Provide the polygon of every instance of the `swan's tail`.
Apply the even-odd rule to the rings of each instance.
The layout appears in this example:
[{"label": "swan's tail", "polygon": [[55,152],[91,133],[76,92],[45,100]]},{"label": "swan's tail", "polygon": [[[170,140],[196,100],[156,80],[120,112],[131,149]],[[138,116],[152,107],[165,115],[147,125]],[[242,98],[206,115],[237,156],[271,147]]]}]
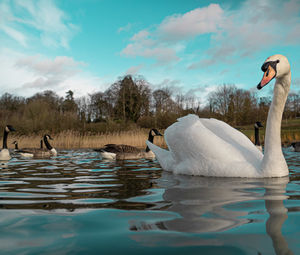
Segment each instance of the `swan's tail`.
[{"label": "swan's tail", "polygon": [[149,141],[146,141],[146,143],[149,147],[151,151],[153,151],[158,161],[163,169],[168,171],[172,171],[174,160],[170,151],[163,149],[158,146],[155,145]]}]

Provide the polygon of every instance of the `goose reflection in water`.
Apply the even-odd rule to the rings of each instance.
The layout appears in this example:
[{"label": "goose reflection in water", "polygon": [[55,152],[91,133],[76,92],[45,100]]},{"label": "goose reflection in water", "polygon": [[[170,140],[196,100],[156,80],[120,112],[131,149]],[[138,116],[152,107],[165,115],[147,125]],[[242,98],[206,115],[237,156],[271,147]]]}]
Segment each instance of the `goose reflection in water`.
[{"label": "goose reflection in water", "polygon": [[[266,225],[266,231],[268,235],[272,240],[273,247],[277,255],[288,254],[294,254],[289,248],[281,230],[283,224],[287,217],[287,210],[284,205],[283,201],[287,199],[286,193],[286,186],[289,181],[289,177],[281,178],[253,179],[229,178],[216,178],[175,175],[164,172],[157,184],[161,187],[166,188],[162,198],[171,205],[166,210],[174,213],[179,216],[174,218],[152,223],[133,221],[130,227],[131,231],[160,230],[188,233],[201,233],[206,234],[219,232],[221,234],[228,230],[250,223],[256,222],[251,214],[256,213],[263,214],[264,209],[266,209],[269,215]],[[240,247],[245,247],[254,246],[259,254],[265,254],[259,251],[266,249],[265,242],[262,242],[262,233],[245,235],[246,237],[240,236],[235,239],[233,244],[232,239],[228,240],[226,236],[221,238],[206,240],[200,235],[202,240],[188,240],[187,245],[193,243],[197,245],[215,245],[236,244]],[[249,203],[256,200],[264,200],[265,204],[265,208],[258,208],[251,209]],[[153,239],[142,240],[137,236],[133,238],[144,243],[160,241]],[[183,240],[181,240],[181,245],[185,245]],[[177,237],[174,241],[178,243]],[[166,242],[173,242],[169,240]]]}]

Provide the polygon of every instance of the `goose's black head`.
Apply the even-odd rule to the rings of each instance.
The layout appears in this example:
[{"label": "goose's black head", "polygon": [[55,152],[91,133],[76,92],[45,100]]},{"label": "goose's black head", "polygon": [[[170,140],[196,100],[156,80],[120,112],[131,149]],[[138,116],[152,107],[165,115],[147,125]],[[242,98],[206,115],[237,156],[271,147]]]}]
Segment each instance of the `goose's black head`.
[{"label": "goose's black head", "polygon": [[53,140],[53,139],[49,134],[45,134],[44,136],[44,140],[46,139],[49,140],[47,139]]},{"label": "goose's black head", "polygon": [[53,139],[49,134],[45,134],[44,137],[44,142],[47,149],[50,150],[53,148],[50,144],[48,140],[48,139],[53,140]]},{"label": "goose's black head", "polygon": [[258,121],[254,124],[255,129],[256,128],[258,128],[263,127],[262,123]]},{"label": "goose's black head", "polygon": [[16,131],[11,125],[7,125],[5,128],[5,131],[8,132],[12,131]]},{"label": "goose's black head", "polygon": [[13,141],[12,144],[17,145],[19,143],[17,141]]},{"label": "goose's black head", "polygon": [[164,136],[156,129],[154,128],[150,130],[151,137],[152,135],[153,137],[156,136]]}]

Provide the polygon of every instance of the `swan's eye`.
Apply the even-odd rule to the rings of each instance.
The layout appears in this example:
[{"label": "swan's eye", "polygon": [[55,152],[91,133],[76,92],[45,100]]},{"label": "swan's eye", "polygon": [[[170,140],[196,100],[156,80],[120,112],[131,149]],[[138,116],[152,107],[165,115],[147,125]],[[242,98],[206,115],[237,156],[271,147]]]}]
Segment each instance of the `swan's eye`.
[{"label": "swan's eye", "polygon": [[266,78],[269,74],[269,68],[266,73]]}]

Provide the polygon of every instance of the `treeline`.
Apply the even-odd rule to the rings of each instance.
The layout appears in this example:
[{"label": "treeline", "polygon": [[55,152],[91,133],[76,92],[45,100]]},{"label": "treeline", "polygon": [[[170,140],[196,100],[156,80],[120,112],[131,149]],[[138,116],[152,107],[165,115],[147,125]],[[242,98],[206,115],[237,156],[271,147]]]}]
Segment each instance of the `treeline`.
[{"label": "treeline", "polygon": [[[256,120],[265,122],[272,97],[259,97],[257,93],[242,89],[238,89],[234,84],[223,84],[208,95],[207,102],[204,106],[194,94],[184,94],[176,92],[169,87],[152,90],[150,84],[142,77],[125,76],[116,81],[105,92],[99,92],[75,99],[74,94],[71,90],[67,91],[65,97],[61,97],[52,91],[45,91],[26,98],[16,96],[6,93],[0,97],[0,119],[2,128],[7,123],[14,125],[20,134],[47,132],[56,133],[67,130],[72,130],[87,133],[108,132],[138,128],[155,128],[163,129],[175,122],[177,118],[190,113],[195,113],[201,117],[221,119],[234,126],[253,124]],[[300,116],[300,98],[298,94],[290,93],[285,109],[284,118],[295,118]]]}]

